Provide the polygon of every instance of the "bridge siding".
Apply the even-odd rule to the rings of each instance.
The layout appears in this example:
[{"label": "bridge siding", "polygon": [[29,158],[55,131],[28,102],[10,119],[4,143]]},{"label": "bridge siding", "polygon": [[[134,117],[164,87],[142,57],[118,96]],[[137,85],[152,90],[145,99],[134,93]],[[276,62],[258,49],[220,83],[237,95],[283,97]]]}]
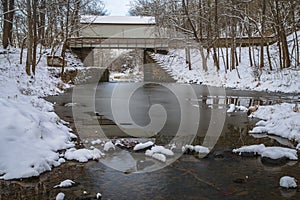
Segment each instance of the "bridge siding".
[{"label": "bridge siding", "polygon": [[92,24],[88,26],[85,25],[81,28],[80,35],[86,38],[91,38],[89,37],[96,38],[109,38],[114,37],[121,38],[119,37],[126,38],[153,38],[155,37],[154,33],[156,32],[155,29],[155,25],[149,24]]}]

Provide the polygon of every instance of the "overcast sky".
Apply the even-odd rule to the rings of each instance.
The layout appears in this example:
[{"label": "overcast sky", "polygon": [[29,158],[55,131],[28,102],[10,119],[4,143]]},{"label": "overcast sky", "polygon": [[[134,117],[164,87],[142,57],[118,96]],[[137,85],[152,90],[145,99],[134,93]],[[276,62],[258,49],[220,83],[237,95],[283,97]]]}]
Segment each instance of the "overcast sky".
[{"label": "overcast sky", "polygon": [[124,16],[128,15],[129,6],[130,4],[130,0],[103,0],[104,3],[106,8],[110,14],[110,16]]}]

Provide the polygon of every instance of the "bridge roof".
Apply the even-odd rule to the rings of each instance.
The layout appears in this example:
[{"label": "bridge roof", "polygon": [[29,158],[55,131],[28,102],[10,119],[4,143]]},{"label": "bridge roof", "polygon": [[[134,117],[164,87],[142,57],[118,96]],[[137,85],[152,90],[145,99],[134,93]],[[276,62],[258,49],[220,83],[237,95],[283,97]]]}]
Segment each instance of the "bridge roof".
[{"label": "bridge roof", "polygon": [[114,24],[133,25],[131,24],[138,25],[155,25],[155,19],[154,17],[150,17],[132,16],[104,16],[86,15],[82,15],[81,18],[80,23],[83,24]]}]

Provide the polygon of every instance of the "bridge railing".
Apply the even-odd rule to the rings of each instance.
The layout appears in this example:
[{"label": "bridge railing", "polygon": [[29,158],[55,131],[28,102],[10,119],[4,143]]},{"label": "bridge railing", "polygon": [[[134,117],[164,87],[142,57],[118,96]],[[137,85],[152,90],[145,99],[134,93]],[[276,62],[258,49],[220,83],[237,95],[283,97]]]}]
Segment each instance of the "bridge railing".
[{"label": "bridge railing", "polygon": [[[198,45],[194,39],[178,38],[96,38],[86,37],[88,38],[81,37],[76,38],[68,38],[67,44],[69,48],[84,48],[88,47],[95,48],[101,48],[114,49],[112,48],[120,49],[143,48],[141,49],[150,48],[159,48],[163,49],[172,48],[183,48],[187,46],[196,46]],[[277,39],[276,37],[266,37],[262,39],[261,37],[242,37],[240,38],[235,38],[234,41],[237,46],[261,45],[262,42],[264,45],[276,43]],[[228,47],[232,45],[232,38],[219,38],[213,41],[215,46],[220,47]],[[212,41],[205,39],[201,39],[201,45],[208,46],[208,43]]]}]

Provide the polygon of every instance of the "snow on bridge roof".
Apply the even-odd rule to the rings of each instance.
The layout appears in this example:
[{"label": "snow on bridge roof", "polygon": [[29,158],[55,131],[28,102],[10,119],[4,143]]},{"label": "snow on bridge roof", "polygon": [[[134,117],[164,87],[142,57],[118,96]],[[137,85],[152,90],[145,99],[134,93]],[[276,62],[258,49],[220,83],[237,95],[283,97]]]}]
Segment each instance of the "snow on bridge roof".
[{"label": "snow on bridge roof", "polygon": [[133,24],[150,25],[154,25],[155,23],[155,18],[153,17],[132,16],[100,16],[86,15],[82,15],[81,18],[80,23],[85,24],[91,24],[89,23],[96,24]]}]

